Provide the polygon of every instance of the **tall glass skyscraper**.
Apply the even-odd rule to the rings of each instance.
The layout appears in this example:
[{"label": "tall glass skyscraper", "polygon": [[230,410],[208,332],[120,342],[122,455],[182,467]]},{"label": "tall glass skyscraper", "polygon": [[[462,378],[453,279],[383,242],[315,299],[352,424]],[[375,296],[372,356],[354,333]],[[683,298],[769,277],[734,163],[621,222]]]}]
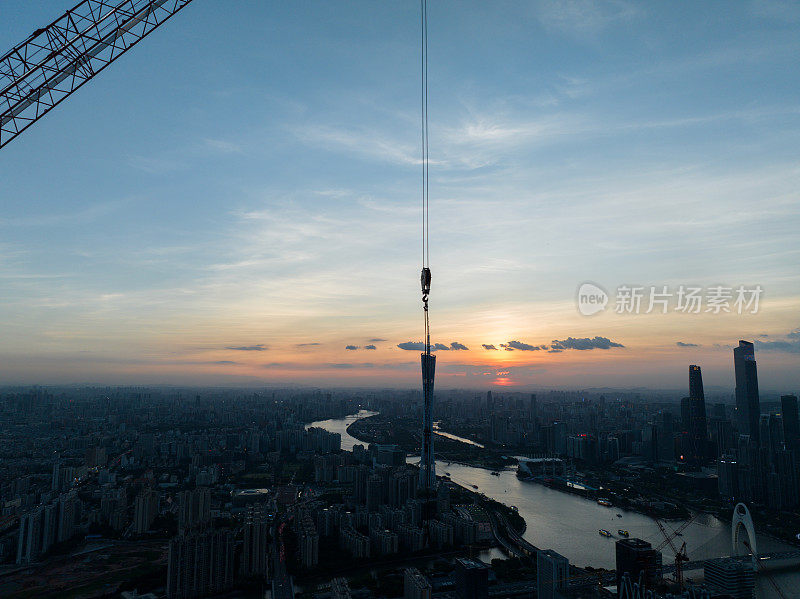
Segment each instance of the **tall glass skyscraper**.
[{"label": "tall glass skyscraper", "polygon": [[740,434],[748,434],[756,447],[760,446],[759,429],[760,407],[756,363],[754,355],[754,344],[740,339],[738,347],[734,348],[734,360],[736,389],[735,393],[736,397],[737,421]]},{"label": "tall glass skyscraper", "polygon": [[690,437],[692,457],[695,461],[701,461],[707,457],[708,449],[708,430],[701,368],[697,365],[689,365],[689,396],[686,401],[688,416],[688,432]]},{"label": "tall glass skyscraper", "polygon": [[704,393],[701,369],[698,365],[689,365],[689,397],[695,399],[700,399],[704,400]]}]

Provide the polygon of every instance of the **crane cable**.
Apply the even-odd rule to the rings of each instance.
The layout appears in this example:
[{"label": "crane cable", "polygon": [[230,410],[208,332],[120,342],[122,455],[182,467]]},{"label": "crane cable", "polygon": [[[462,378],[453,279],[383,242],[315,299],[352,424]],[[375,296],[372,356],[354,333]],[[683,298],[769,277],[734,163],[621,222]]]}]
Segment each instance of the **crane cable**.
[{"label": "crane cable", "polygon": [[425,353],[430,356],[430,329],[428,307],[428,297],[430,292],[431,276],[429,265],[429,215],[428,211],[429,197],[429,157],[428,134],[428,61],[427,10],[427,0],[420,0],[421,18],[421,113],[422,191],[422,266],[421,281],[424,316],[425,340]]}]

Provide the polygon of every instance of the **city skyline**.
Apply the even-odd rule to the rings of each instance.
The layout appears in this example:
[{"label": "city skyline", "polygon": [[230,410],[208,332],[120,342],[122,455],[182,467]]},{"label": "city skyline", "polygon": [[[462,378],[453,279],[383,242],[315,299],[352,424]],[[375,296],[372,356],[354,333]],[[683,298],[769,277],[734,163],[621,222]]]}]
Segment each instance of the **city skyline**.
[{"label": "city skyline", "polygon": [[5,0],[0,13],[0,145],[0,596],[5,598],[270,599],[786,599],[800,588],[800,280],[797,276],[800,166],[799,2],[774,0],[677,4],[643,0],[535,0],[531,2],[290,2],[182,0]]},{"label": "city skyline", "polygon": [[[41,383],[246,385],[285,384],[418,387],[415,343],[422,339],[417,293],[419,210],[417,5],[262,6],[253,1],[236,12],[197,2],[2,152],[0,197],[1,381],[11,384]],[[499,386],[517,388],[632,387],[683,389],[687,363],[702,366],[707,387],[735,387],[730,348],[741,338],[755,342],[762,388],[794,392],[800,357],[800,285],[796,278],[798,83],[790,76],[797,51],[798,8],[773,1],[686,8],[682,12],[654,4],[539,3],[497,12],[475,2],[460,12],[445,4],[431,5],[431,236],[433,341],[451,348],[438,359],[438,389]],[[588,318],[576,309],[576,289],[589,280],[612,293],[622,285],[763,287],[758,314],[616,314],[612,308]],[[40,5],[17,1],[5,3],[0,42],[8,48],[73,4],[71,0]]]}]

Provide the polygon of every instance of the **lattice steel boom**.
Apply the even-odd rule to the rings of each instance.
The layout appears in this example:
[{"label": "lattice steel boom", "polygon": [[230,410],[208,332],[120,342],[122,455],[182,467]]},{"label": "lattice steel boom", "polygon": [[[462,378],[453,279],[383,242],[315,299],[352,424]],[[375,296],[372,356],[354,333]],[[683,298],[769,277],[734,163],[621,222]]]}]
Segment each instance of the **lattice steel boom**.
[{"label": "lattice steel boom", "polygon": [[0,148],[5,145],[164,22],[193,0],[83,0],[49,25],[37,31],[0,58]]}]

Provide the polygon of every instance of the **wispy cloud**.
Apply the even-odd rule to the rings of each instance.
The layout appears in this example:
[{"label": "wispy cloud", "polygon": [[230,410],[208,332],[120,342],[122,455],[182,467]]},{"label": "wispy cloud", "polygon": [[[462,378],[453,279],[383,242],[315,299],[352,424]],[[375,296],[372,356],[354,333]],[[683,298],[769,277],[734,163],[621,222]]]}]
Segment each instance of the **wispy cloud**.
[{"label": "wispy cloud", "polygon": [[241,154],[242,150],[241,146],[233,142],[225,140],[219,139],[205,138],[204,143],[205,147],[207,148],[223,154]]},{"label": "wispy cloud", "polygon": [[503,344],[499,345],[508,351],[512,351],[516,350],[523,351],[537,351],[544,348],[537,346],[531,345],[526,343],[515,340],[513,340]]},{"label": "wispy cloud", "polygon": [[307,145],[317,148],[333,150],[343,150],[367,159],[404,165],[418,165],[422,163],[417,148],[409,144],[399,142],[394,136],[375,130],[351,129],[342,129],[327,125],[305,126],[295,128],[293,132],[299,140]]},{"label": "wispy cloud", "polygon": [[605,337],[597,336],[593,338],[577,338],[569,337],[563,340],[552,340],[551,349],[562,350],[568,349],[583,350],[601,349],[606,350],[612,348],[623,348],[624,346]]},{"label": "wispy cloud", "polygon": [[0,226],[19,227],[47,227],[70,226],[93,223],[116,212],[121,208],[131,203],[133,200],[125,198],[100,202],[68,212],[49,212],[45,214],[36,214],[20,217],[0,218]]},{"label": "wispy cloud", "polygon": [[[398,343],[397,347],[403,350],[412,351],[425,351],[426,347],[424,342],[420,341],[416,342],[409,341],[409,342]],[[431,351],[447,351],[451,350],[451,347],[442,343],[433,343],[431,346]]]},{"label": "wispy cloud", "polygon": [[621,0],[614,0],[603,2],[598,2],[591,0],[541,0],[535,4],[535,10],[540,20],[545,27],[568,35],[574,38],[585,41],[587,37],[593,37],[615,24],[626,24],[643,14],[643,5]]},{"label": "wispy cloud", "polygon": [[784,339],[768,340],[755,339],[754,344],[757,350],[771,352],[780,352],[794,354],[800,353],[800,329],[789,332],[784,337]]},{"label": "wispy cloud", "polygon": [[268,347],[263,344],[256,344],[258,345],[242,346],[229,346],[224,349],[230,350],[241,351],[265,351],[269,349]]},{"label": "wispy cloud", "polygon": [[677,341],[676,344],[678,347],[682,347],[686,348],[691,347],[699,347],[700,345],[698,344],[685,342],[681,341]]}]

